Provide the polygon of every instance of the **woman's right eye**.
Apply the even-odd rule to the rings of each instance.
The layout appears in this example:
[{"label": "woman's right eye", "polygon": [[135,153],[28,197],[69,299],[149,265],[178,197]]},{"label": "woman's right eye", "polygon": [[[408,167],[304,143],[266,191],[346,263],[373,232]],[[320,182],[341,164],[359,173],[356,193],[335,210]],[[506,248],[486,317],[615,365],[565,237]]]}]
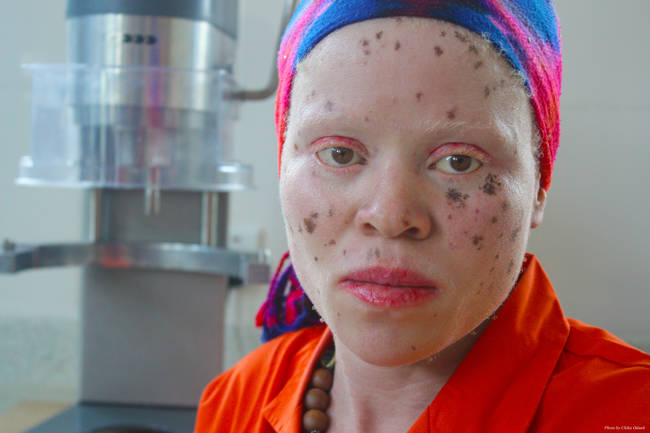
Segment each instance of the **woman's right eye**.
[{"label": "woman's right eye", "polygon": [[323,149],[317,152],[317,156],[320,161],[329,166],[336,167],[345,167],[357,164],[363,164],[365,161],[364,157],[351,148],[338,146],[336,147],[331,147]]}]

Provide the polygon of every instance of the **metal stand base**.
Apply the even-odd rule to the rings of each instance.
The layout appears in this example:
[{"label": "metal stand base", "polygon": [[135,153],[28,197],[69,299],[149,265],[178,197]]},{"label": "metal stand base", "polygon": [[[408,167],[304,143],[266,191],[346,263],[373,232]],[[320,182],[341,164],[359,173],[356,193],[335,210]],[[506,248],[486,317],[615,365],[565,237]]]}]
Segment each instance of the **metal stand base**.
[{"label": "metal stand base", "polygon": [[196,408],[121,406],[117,405],[95,404],[78,404],[25,433],[192,433],[194,428]]}]

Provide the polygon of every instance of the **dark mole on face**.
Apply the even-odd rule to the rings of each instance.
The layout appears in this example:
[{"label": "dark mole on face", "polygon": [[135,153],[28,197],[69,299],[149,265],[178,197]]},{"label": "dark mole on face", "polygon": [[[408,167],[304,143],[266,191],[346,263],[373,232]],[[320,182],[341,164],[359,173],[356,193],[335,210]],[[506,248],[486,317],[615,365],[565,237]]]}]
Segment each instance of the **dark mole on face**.
[{"label": "dark mole on face", "polygon": [[308,233],[313,233],[316,227],[314,221],[310,219],[304,219],[304,221],[305,227]]},{"label": "dark mole on face", "polygon": [[345,256],[347,252],[347,251],[345,248],[342,252],[342,255]]},{"label": "dark mole on face", "polygon": [[401,43],[398,41],[396,41],[394,47],[395,50],[399,50],[401,46]]},{"label": "dark mole on face", "polygon": [[416,96],[416,100],[419,102],[421,101],[423,94],[422,92],[417,92],[415,96]]},{"label": "dark mole on face", "polygon": [[455,189],[451,188],[447,191],[446,195],[449,204],[456,204],[457,208],[465,207],[465,200],[469,198],[469,194],[464,194]]},{"label": "dark mole on face", "polygon": [[448,220],[452,220],[453,218],[451,214],[448,214]]},{"label": "dark mole on face", "polygon": [[505,202],[502,202],[501,207],[503,211],[505,211],[509,209],[509,203],[507,201],[503,201]]},{"label": "dark mole on face", "polygon": [[441,56],[444,52],[442,48],[438,46],[435,46],[434,48],[436,56]]},{"label": "dark mole on face", "polygon": [[331,101],[327,101],[325,105],[325,109],[329,112],[331,112],[333,109],[334,105]]},{"label": "dark mole on face", "polygon": [[308,233],[313,233],[316,227],[316,223],[315,221],[318,217],[318,213],[312,213],[309,218],[304,218],[303,222]]},{"label": "dark mole on face", "polygon": [[361,45],[365,47],[369,45],[369,40],[364,38],[364,39],[361,40]]},{"label": "dark mole on face", "polygon": [[370,121],[369,117],[365,116],[364,119],[365,122],[369,122]]},{"label": "dark mole on face", "polygon": [[478,245],[482,242],[484,238],[482,236],[478,235],[474,235],[472,238],[472,241],[473,245],[477,246]]},{"label": "dark mole on face", "polygon": [[476,70],[480,68],[483,64],[483,62],[481,61],[477,61],[474,65],[474,69]]},{"label": "dark mole on face", "polygon": [[317,262],[318,261],[318,257],[314,257],[314,261]]},{"label": "dark mole on face", "polygon": [[494,258],[496,259],[494,260],[498,260],[500,256],[499,254],[496,254]]},{"label": "dark mole on face", "polygon": [[513,270],[514,266],[514,261],[512,260],[510,260],[508,264],[507,272],[509,273]]},{"label": "dark mole on face", "polygon": [[517,227],[516,229],[511,232],[510,237],[511,241],[513,241],[514,242],[516,240],[521,229],[521,227]]},{"label": "dark mole on face", "polygon": [[448,34],[444,31],[443,30],[440,34],[441,37],[446,37],[446,34]]},{"label": "dark mole on face", "polygon": [[380,31],[375,34],[376,39],[379,40],[382,38],[383,32],[384,31]]},{"label": "dark mole on face", "polygon": [[450,121],[451,120],[455,119],[456,115],[456,107],[454,107],[454,108],[448,111],[447,112],[447,117]]},{"label": "dark mole on face", "polygon": [[490,94],[490,90],[489,86],[485,86],[484,91],[484,97],[487,98]]},{"label": "dark mole on face", "polygon": [[334,215],[334,211],[331,207],[328,211],[328,216],[331,217]]},{"label": "dark mole on face", "polygon": [[336,244],[336,241],[333,239],[329,241],[327,245],[331,246]]},{"label": "dark mole on face", "polygon": [[371,51],[367,49],[364,49],[364,55],[370,55],[371,53]]},{"label": "dark mole on face", "polygon": [[411,344],[411,348],[414,352],[416,349],[416,347],[412,345]]},{"label": "dark mole on face", "polygon": [[475,45],[471,44],[470,46],[469,44],[468,50],[472,53],[476,55],[480,54],[479,53],[478,50]]},{"label": "dark mole on face", "polygon": [[468,42],[468,39],[466,35],[464,35],[458,31],[454,31],[454,36],[460,41],[464,43]]},{"label": "dark mole on face", "polygon": [[498,222],[498,219],[495,215],[493,218],[492,216],[491,223],[494,224]]},{"label": "dark mole on face", "polygon": [[501,186],[501,182],[499,181],[498,176],[491,173],[489,173],[486,177],[484,185],[480,188],[485,194],[490,195],[496,195],[497,189]]}]

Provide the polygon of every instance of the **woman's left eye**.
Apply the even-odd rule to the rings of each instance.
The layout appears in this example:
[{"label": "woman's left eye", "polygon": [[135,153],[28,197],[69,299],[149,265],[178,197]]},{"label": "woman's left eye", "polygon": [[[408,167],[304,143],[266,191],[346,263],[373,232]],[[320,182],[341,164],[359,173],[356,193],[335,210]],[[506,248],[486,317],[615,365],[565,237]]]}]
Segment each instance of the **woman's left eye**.
[{"label": "woman's left eye", "polygon": [[482,164],[479,160],[467,155],[457,154],[459,155],[449,155],[437,161],[433,164],[434,168],[448,174],[465,174],[474,171],[482,166]]},{"label": "woman's left eye", "polygon": [[317,152],[318,158],[326,165],[334,167],[346,167],[351,165],[363,163],[365,160],[361,154],[353,149],[346,147],[337,146],[324,149]]}]

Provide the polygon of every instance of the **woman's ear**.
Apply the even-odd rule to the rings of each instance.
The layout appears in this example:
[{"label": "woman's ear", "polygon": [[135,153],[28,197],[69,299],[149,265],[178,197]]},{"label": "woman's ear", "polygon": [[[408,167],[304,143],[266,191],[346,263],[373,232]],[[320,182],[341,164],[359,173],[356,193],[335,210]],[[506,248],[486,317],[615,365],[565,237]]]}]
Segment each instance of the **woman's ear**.
[{"label": "woman's ear", "polygon": [[533,211],[531,217],[530,227],[535,228],[539,226],[542,222],[543,218],[544,210],[547,198],[547,191],[539,185],[539,182],[537,182],[538,188],[537,195],[534,201],[533,206]]}]

